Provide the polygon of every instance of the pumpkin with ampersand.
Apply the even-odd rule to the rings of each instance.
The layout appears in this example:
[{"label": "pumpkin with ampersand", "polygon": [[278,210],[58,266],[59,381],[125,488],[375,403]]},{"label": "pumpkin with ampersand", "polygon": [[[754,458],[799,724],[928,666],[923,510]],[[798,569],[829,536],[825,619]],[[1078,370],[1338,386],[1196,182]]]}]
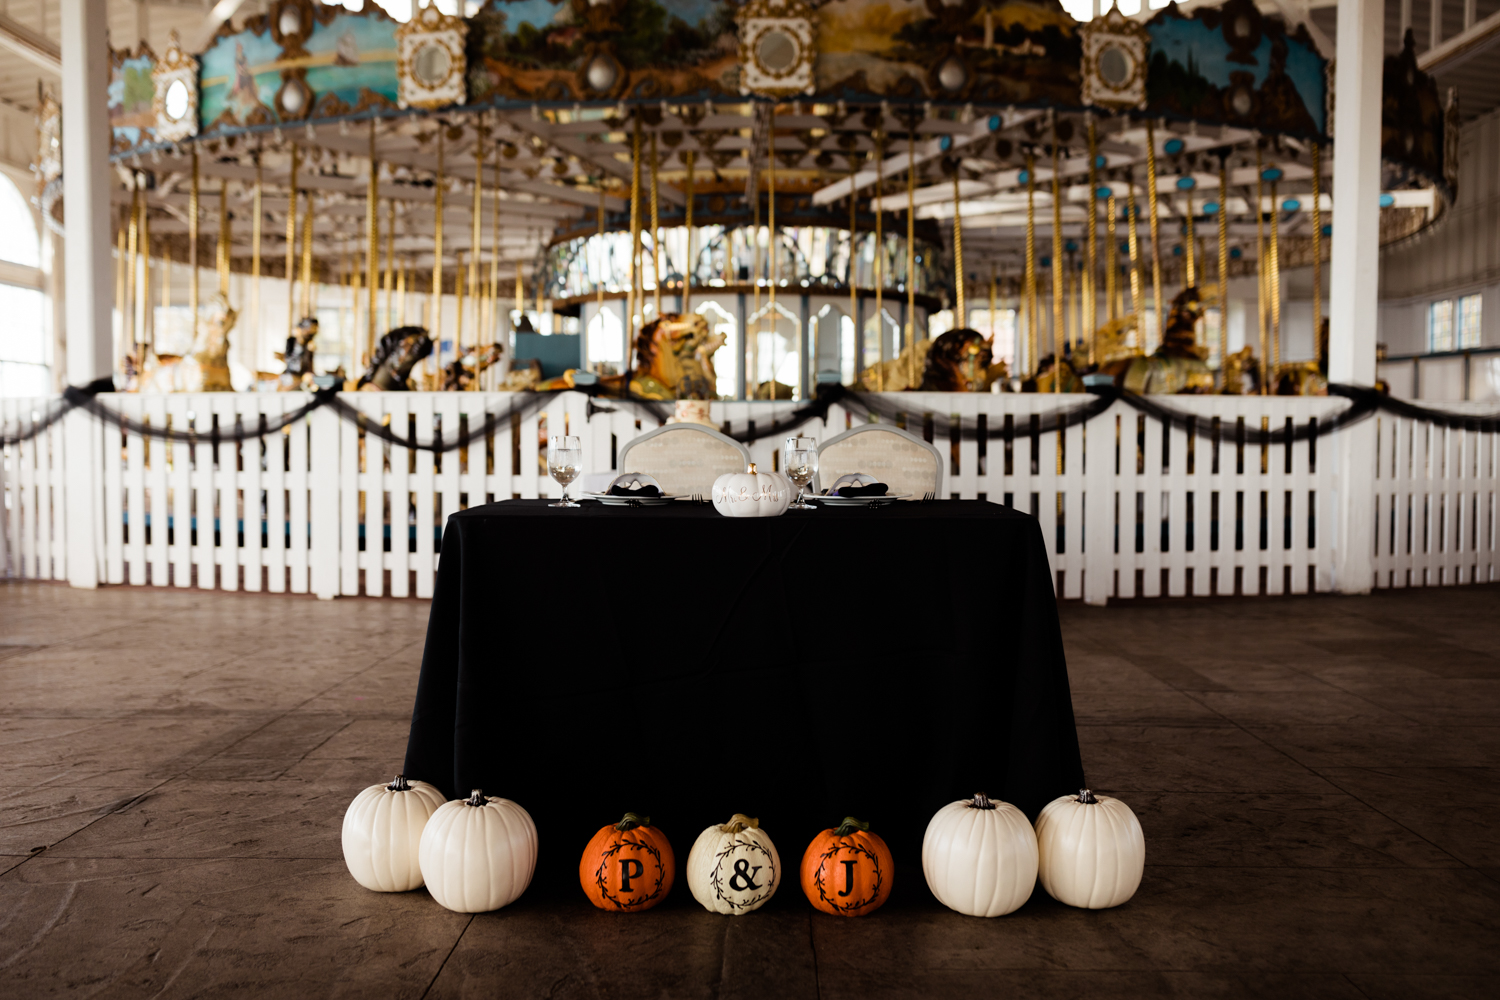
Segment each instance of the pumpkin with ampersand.
[{"label": "pumpkin with ampersand", "polygon": [[597,907],[611,911],[638,912],[652,908],[666,898],[675,880],[675,858],[669,841],[660,830],[651,826],[649,818],[626,812],[621,822],[603,827],[592,837],[583,853],[579,868],[580,883],[587,897]]},{"label": "pumpkin with ampersand", "polygon": [[803,891],[814,907],[822,912],[844,916],[863,916],[872,913],[886,901],[891,891],[894,865],[889,849],[881,837],[869,831],[869,824],[847,816],[838,828],[824,830],[813,839],[803,856],[800,873]]},{"label": "pumpkin with ampersand", "polygon": [[730,915],[741,915],[759,908],[774,895],[779,883],[780,869],[779,855],[769,836],[759,828],[758,820],[737,812],[726,824],[710,826],[701,833],[691,849],[687,864],[688,887],[696,900],[710,911]]}]

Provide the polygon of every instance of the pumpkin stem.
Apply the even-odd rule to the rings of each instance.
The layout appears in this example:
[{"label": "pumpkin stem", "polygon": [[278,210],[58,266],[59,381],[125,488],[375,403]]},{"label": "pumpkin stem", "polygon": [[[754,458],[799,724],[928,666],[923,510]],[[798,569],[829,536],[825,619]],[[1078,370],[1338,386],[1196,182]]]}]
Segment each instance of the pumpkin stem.
[{"label": "pumpkin stem", "polygon": [[968,807],[986,810],[993,810],[997,806],[983,792],[975,794],[971,801],[967,803]]},{"label": "pumpkin stem", "polygon": [[469,806],[482,807],[487,803],[484,795],[482,789],[473,789],[469,798],[464,803]]},{"label": "pumpkin stem", "polygon": [[868,832],[869,828],[869,823],[861,821],[854,817],[850,816],[844,818],[843,822],[835,831],[835,836],[840,837],[845,837],[849,836],[857,830],[860,831]]},{"label": "pumpkin stem", "polygon": [[1085,804],[1097,804],[1098,800],[1089,789],[1085,788],[1079,791],[1076,801]]},{"label": "pumpkin stem", "polygon": [[758,829],[758,819],[747,816],[741,813],[735,813],[729,821],[720,828],[725,833],[739,833],[746,829]]},{"label": "pumpkin stem", "polygon": [[615,824],[615,828],[623,832],[639,827],[650,827],[650,816],[642,817],[631,812],[627,812],[619,823]]},{"label": "pumpkin stem", "polygon": [[756,463],[749,463],[747,474],[757,474],[757,468]]},{"label": "pumpkin stem", "polygon": [[386,786],[388,790],[398,792],[410,791],[410,785],[403,774],[397,774],[390,785]]}]

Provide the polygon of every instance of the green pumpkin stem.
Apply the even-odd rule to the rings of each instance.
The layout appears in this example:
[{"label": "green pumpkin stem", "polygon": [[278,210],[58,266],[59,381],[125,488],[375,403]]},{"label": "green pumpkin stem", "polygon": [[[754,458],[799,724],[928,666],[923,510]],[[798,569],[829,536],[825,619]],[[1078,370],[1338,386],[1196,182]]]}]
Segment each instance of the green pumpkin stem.
[{"label": "green pumpkin stem", "polygon": [[1085,788],[1079,791],[1076,801],[1083,804],[1097,804],[1098,800],[1089,789]]},{"label": "green pumpkin stem", "polygon": [[739,833],[746,829],[758,829],[758,820],[741,813],[735,813],[728,822],[720,827],[721,831],[727,833]]},{"label": "green pumpkin stem", "polygon": [[841,825],[835,831],[835,836],[842,837],[846,837],[857,831],[869,832],[869,823],[860,821],[853,816],[845,817]]},{"label": "green pumpkin stem", "polygon": [[650,816],[643,817],[631,812],[626,812],[621,821],[615,825],[616,829],[623,832],[639,827],[650,827]]},{"label": "green pumpkin stem", "polygon": [[410,785],[403,774],[397,774],[394,778],[392,783],[386,786],[388,790],[398,792],[410,791]]},{"label": "green pumpkin stem", "polygon": [[464,803],[469,806],[480,807],[486,805],[486,799],[483,793],[482,789],[473,789],[469,798]]}]

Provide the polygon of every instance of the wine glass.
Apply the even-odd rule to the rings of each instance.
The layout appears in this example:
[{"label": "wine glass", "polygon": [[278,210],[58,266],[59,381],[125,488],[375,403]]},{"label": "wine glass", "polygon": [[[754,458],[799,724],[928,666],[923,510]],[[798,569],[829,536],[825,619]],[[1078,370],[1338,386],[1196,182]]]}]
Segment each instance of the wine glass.
[{"label": "wine glass", "polygon": [[550,507],[580,507],[578,503],[570,501],[567,494],[567,486],[580,475],[582,470],[582,450],[580,436],[552,436],[550,440],[548,451],[548,467],[550,475],[562,486],[563,490],[560,502],[549,504]]},{"label": "wine glass", "polygon": [[815,476],[818,468],[818,457],[815,438],[795,436],[786,439],[784,468],[787,478],[799,488],[795,502],[789,505],[788,509],[817,509],[812,505],[802,500],[804,489]]}]

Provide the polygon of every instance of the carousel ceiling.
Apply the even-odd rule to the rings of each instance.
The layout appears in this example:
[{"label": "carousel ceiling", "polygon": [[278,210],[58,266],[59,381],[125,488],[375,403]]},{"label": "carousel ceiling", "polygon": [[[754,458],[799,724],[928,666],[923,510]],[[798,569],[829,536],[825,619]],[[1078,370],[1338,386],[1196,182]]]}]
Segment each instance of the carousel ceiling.
[{"label": "carousel ceiling", "polygon": [[[300,164],[295,186],[313,197],[315,255],[333,262],[364,241],[374,161],[382,245],[394,218],[394,252],[418,268],[431,268],[441,178],[443,256],[473,252],[476,185],[483,189],[481,252],[532,265],[547,244],[592,225],[603,206],[611,229],[627,225],[633,156],[656,157],[663,213],[681,211],[689,168],[701,189],[763,191],[773,168],[777,189],[837,216],[853,190],[862,214],[872,207],[897,215],[885,224],[903,228],[908,203],[926,227],[952,225],[956,191],[971,272],[1017,270],[1028,216],[1049,238],[1055,213],[1069,239],[1083,234],[1090,200],[1156,211],[1167,255],[1189,221],[1229,206],[1229,240],[1254,239],[1256,208],[1281,214],[1291,256],[1312,227],[1314,147],[1321,150],[1317,204],[1332,224],[1329,65],[1308,34],[1242,0],[1182,13],[1170,6],[1143,24],[1113,13],[1080,25],[1053,0],[489,0],[466,20],[425,8],[403,25],[372,5],[357,13],[304,0],[274,0],[265,14],[223,25],[203,51],[115,52],[110,107],[122,202],[134,177],[147,189],[152,234],[185,251],[195,152],[201,200],[214,209],[224,190],[237,266],[251,257],[249,213],[257,177],[262,183],[262,253],[269,275],[282,251],[294,152]],[[1391,239],[1413,232],[1445,210],[1455,191],[1449,112],[1410,49],[1386,60],[1383,135],[1385,230]],[[211,240],[218,212],[203,211],[202,238]],[[499,240],[489,232],[493,191],[499,205]],[[57,176],[43,156],[41,187]]]}]

